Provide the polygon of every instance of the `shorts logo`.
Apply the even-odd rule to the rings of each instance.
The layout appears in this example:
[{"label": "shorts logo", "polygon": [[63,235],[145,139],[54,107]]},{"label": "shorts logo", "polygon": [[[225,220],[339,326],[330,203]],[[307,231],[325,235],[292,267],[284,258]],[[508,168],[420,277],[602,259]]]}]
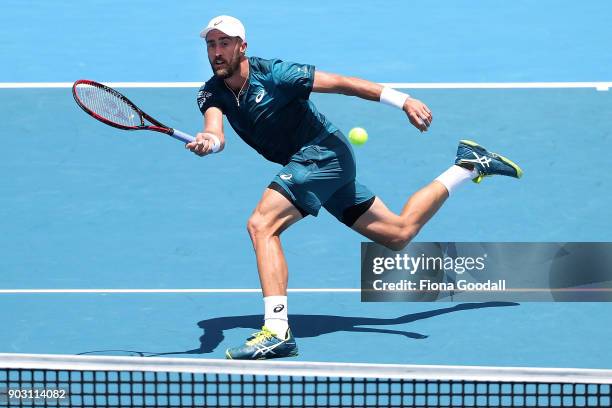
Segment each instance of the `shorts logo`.
[{"label": "shorts logo", "polygon": [[291,180],[292,176],[292,174],[282,174],[281,173],[280,178],[283,180],[287,181]]},{"label": "shorts logo", "polygon": [[260,90],[255,99],[255,102],[258,103],[262,100],[265,94],[265,90],[263,89],[261,90]]},{"label": "shorts logo", "polygon": [[278,313],[282,311],[283,309],[284,311],[284,305],[280,304],[278,305],[273,308],[273,312],[276,313]]},{"label": "shorts logo", "polygon": [[198,92],[197,99],[198,105],[200,108],[201,109],[209,97],[210,98],[212,95],[212,93],[207,91],[201,90]]}]

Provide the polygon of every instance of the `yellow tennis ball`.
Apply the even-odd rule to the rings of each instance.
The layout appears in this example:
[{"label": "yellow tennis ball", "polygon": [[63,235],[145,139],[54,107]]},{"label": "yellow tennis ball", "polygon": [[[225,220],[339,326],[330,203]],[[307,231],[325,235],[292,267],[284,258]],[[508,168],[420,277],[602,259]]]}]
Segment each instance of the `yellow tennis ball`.
[{"label": "yellow tennis ball", "polygon": [[349,131],[348,137],[350,142],[355,145],[359,146],[362,145],[367,142],[368,138],[368,135],[365,129],[359,127],[355,127]]}]

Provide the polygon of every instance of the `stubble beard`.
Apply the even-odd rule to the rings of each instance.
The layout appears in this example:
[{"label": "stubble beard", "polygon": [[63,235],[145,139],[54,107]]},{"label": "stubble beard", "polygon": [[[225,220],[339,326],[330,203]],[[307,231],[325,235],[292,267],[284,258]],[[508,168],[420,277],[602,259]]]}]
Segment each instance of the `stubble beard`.
[{"label": "stubble beard", "polygon": [[240,54],[236,53],[226,67],[220,68],[215,68],[214,61],[210,63],[215,76],[221,79],[226,79],[230,77],[239,70],[240,64],[240,60],[239,55]]}]

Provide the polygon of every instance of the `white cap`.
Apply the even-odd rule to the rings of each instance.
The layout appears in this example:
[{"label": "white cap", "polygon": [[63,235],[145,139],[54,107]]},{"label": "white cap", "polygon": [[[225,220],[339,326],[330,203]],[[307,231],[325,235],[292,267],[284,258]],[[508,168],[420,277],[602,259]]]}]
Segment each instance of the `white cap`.
[{"label": "white cap", "polygon": [[201,31],[200,36],[205,39],[208,33],[213,30],[218,30],[224,33],[229,36],[234,37],[240,37],[244,41],[246,41],[245,29],[242,23],[236,18],[229,16],[225,15],[221,15],[214,18],[209,22],[206,28]]}]

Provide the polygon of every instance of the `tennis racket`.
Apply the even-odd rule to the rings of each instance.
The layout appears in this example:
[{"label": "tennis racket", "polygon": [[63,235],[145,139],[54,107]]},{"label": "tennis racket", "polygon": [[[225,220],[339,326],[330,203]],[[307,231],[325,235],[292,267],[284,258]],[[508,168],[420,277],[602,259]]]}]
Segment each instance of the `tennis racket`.
[{"label": "tennis racket", "polygon": [[[73,96],[77,104],[89,115],[102,122],[113,127],[125,130],[147,130],[164,133],[186,143],[192,142],[196,138],[179,130],[168,127],[145,113],[126,97],[114,89],[100,83],[89,80],[81,79],[74,83],[72,89]],[[145,120],[151,124],[145,124]]]}]

